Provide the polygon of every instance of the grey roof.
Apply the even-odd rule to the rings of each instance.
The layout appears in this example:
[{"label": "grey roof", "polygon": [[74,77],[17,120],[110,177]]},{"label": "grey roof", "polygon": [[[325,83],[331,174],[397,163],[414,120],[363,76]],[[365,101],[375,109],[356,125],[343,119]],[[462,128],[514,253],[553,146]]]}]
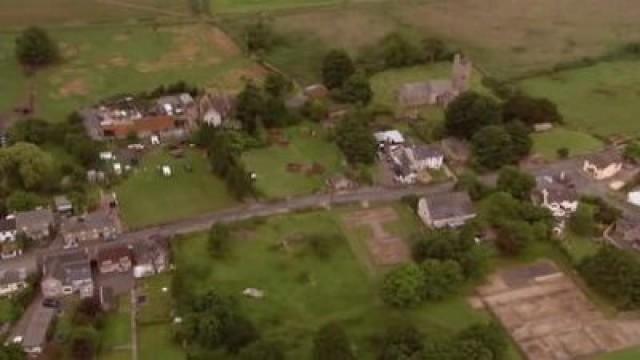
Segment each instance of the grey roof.
[{"label": "grey roof", "polygon": [[91,268],[88,254],[83,249],[77,249],[60,254],[49,256],[45,259],[43,269],[43,277],[52,277],[67,285],[73,281],[82,280],[91,280]]},{"label": "grey roof", "polygon": [[623,158],[622,154],[618,151],[614,149],[609,149],[611,150],[604,151],[590,155],[587,160],[595,165],[599,168],[604,168],[614,163],[623,163]]},{"label": "grey roof", "polygon": [[554,176],[540,176],[536,178],[536,190],[541,193],[545,189],[547,192],[548,201],[557,203],[565,201],[569,201],[571,202],[579,200],[579,195],[568,179],[563,180]]},{"label": "grey roof", "polygon": [[304,106],[308,100],[307,96],[303,94],[298,94],[291,97],[285,101],[285,106],[289,109],[298,109]]},{"label": "grey roof", "polygon": [[434,144],[427,145],[418,145],[412,148],[413,154],[416,160],[422,160],[436,157],[440,157],[444,156],[443,150],[438,145]]},{"label": "grey roof", "polygon": [[0,231],[15,231],[16,229],[16,219],[14,218],[6,218],[4,219],[0,219]]},{"label": "grey roof", "polygon": [[17,227],[21,229],[26,227],[30,228],[39,227],[47,227],[54,222],[54,216],[52,211],[48,208],[43,208],[34,210],[16,213],[16,219]]},{"label": "grey roof", "polygon": [[32,315],[27,326],[22,344],[25,349],[36,347],[40,347],[45,344],[47,332],[52,321],[55,315],[56,310],[53,308],[41,306],[37,306],[35,311]]},{"label": "grey roof", "polygon": [[0,272],[0,285],[6,285],[18,283],[26,280],[27,276],[26,271],[22,270],[8,270]]},{"label": "grey roof", "polygon": [[66,196],[61,195],[59,196],[54,197],[54,203],[56,207],[56,209],[58,209],[66,207],[72,207],[72,203],[71,202]]},{"label": "grey roof", "polygon": [[94,230],[101,230],[105,228],[112,228],[117,226],[115,219],[105,210],[98,210],[82,216],[71,217],[64,220],[61,226],[61,232],[66,233],[73,233]]},{"label": "grey roof", "polygon": [[471,216],[475,214],[472,201],[467,192],[445,192],[425,196],[425,198],[431,217],[434,221],[443,220],[460,217]]},{"label": "grey roof", "polygon": [[134,243],[133,248],[134,257],[137,264],[145,264],[153,262],[153,260],[159,256],[165,256],[169,254],[169,243],[167,238],[163,237],[157,237],[157,236],[139,240]]},{"label": "grey roof", "polygon": [[427,104],[432,96],[438,96],[453,91],[453,83],[449,80],[430,80],[432,81],[409,83],[405,84],[400,87],[398,94],[399,100],[405,105],[415,106]]}]

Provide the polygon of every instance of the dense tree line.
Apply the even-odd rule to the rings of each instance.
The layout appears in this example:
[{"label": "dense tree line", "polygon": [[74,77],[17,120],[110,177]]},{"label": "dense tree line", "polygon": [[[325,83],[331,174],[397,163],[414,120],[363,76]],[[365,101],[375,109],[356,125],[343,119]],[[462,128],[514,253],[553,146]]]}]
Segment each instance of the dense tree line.
[{"label": "dense tree line", "polygon": [[331,90],[332,97],[339,102],[366,105],[371,101],[373,94],[368,78],[364,72],[357,69],[349,54],[345,50],[335,49],[328,52],[323,60],[321,72],[324,85]]},{"label": "dense tree line", "polygon": [[640,264],[633,254],[624,251],[611,246],[602,246],[596,254],[585,258],[581,261],[577,267],[580,273],[585,280],[587,284],[599,293],[610,300],[618,307],[625,310],[635,310],[640,308]]},{"label": "dense tree line", "polygon": [[368,114],[363,111],[357,111],[350,114],[337,125],[335,129],[335,141],[349,163],[354,164],[372,164],[375,160],[377,145],[368,124]]}]

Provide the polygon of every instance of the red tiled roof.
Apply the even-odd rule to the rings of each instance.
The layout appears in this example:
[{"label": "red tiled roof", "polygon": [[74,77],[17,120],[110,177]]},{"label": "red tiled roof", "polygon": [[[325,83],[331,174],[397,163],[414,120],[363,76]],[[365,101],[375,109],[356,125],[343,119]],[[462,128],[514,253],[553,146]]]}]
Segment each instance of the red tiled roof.
[{"label": "red tiled roof", "polygon": [[150,116],[138,120],[123,122],[118,122],[102,126],[103,131],[112,132],[115,137],[125,137],[131,133],[152,132],[161,132],[173,129],[176,127],[175,120],[172,116]]}]

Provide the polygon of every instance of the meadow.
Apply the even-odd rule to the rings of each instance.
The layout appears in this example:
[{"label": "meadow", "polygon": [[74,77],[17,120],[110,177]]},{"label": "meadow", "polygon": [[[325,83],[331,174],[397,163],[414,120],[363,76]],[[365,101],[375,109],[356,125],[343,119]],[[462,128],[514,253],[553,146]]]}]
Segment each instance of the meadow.
[{"label": "meadow", "polygon": [[183,80],[204,87],[230,90],[239,89],[246,78],[260,77],[264,74],[263,69],[244,56],[238,47],[223,32],[209,25],[166,26],[134,25],[84,27],[80,30],[73,28],[60,29],[51,31],[51,35],[60,45],[62,56],[60,63],[39,71],[34,76],[26,77],[14,59],[12,41],[0,46],[0,68],[13,80],[13,84],[0,84],[0,112],[18,103],[25,101],[30,87],[35,90],[37,116],[53,121],[59,121],[74,110],[91,105],[106,97],[118,94],[148,91],[158,86]]},{"label": "meadow", "polygon": [[603,143],[598,139],[586,133],[559,127],[557,127],[549,131],[541,133],[533,133],[531,137],[533,141],[533,154],[539,155],[548,160],[554,160],[558,158],[558,149],[565,148],[569,150],[569,156],[580,155],[598,151],[603,148]]},{"label": "meadow", "polygon": [[[320,126],[309,123],[281,130],[281,136],[289,145],[275,143],[266,148],[259,148],[243,153],[242,160],[247,170],[256,173],[256,187],[261,194],[269,198],[278,198],[311,193],[325,188],[326,179],[339,174],[345,169],[345,163],[342,154],[335,144],[326,140],[326,133]],[[322,168],[322,172],[314,173],[312,168],[316,164]],[[287,165],[297,165],[301,168],[293,172]]]},{"label": "meadow", "polygon": [[[236,296],[249,317],[255,321],[265,338],[282,342],[289,351],[290,358],[301,359],[309,358],[312,334],[321,326],[330,321],[341,321],[355,344],[359,358],[372,358],[371,337],[395,321],[410,321],[430,336],[435,337],[450,334],[476,322],[487,320],[488,315],[471,310],[463,297],[455,297],[439,303],[427,304],[416,309],[402,311],[390,309],[382,304],[377,294],[377,277],[371,276],[353,254],[343,232],[340,214],[336,212],[312,212],[272,218],[237,228],[236,236],[243,240],[234,242],[231,256],[225,259],[213,261],[207,254],[207,239],[205,235],[192,236],[177,243],[176,260],[177,266],[188,266],[202,276],[198,279],[192,276],[189,286],[200,291],[214,289]],[[304,241],[304,235],[320,234],[332,238],[331,252],[328,258],[317,257]],[[262,300],[242,297],[242,290],[248,287],[256,287],[266,292]]]},{"label": "meadow", "polygon": [[209,0],[211,4],[210,7],[213,14],[223,13],[267,11],[273,10],[294,9],[317,6],[338,4],[344,2],[349,2],[349,0],[267,0]]},{"label": "meadow", "polygon": [[[192,151],[186,152],[184,158],[177,159],[162,151],[156,151],[145,156],[138,167],[114,189],[120,200],[120,213],[123,220],[129,228],[136,228],[180,219],[227,207],[236,202],[227,191],[224,182],[216,177],[210,172],[208,161],[203,153]],[[173,173],[171,177],[162,176],[158,167],[164,165],[171,166]]]},{"label": "meadow", "polygon": [[534,96],[544,96],[555,102],[563,116],[568,127],[601,136],[622,135],[634,137],[640,136],[640,123],[636,117],[640,111],[640,93],[638,89],[640,85],[640,65],[638,61],[629,60],[623,61],[604,62],[588,67],[555,73],[551,75],[536,77],[524,80],[520,84],[524,91]]}]

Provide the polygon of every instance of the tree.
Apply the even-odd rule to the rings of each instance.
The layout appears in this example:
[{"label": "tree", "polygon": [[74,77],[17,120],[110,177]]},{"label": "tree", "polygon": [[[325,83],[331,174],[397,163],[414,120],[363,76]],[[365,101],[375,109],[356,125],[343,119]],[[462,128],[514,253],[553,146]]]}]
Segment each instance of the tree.
[{"label": "tree", "polygon": [[20,63],[26,66],[42,66],[51,64],[58,60],[59,54],[57,45],[49,36],[45,30],[37,27],[30,27],[23,31],[16,39],[16,45],[15,49],[17,58]]},{"label": "tree", "polygon": [[441,300],[454,292],[464,279],[461,267],[456,261],[450,260],[441,261],[439,260],[430,259],[423,262],[421,266],[423,272],[424,280],[423,288],[424,294],[424,298],[428,300]]},{"label": "tree", "polygon": [[581,202],[578,207],[569,220],[568,224],[571,231],[577,235],[582,236],[592,236],[595,232],[595,227],[594,210],[593,206],[583,202]]},{"label": "tree", "polygon": [[583,203],[588,204],[594,207],[594,218],[596,222],[607,225],[610,225],[616,222],[622,215],[622,211],[619,209],[611,205],[606,201],[599,197],[595,196],[584,196],[579,200]]},{"label": "tree", "polygon": [[71,355],[74,360],[89,360],[94,359],[97,351],[97,347],[98,335],[96,330],[91,327],[76,327],[73,332],[71,338]]},{"label": "tree", "polygon": [[424,351],[424,346],[422,336],[414,326],[409,324],[394,324],[387,329],[381,340],[381,346],[377,358],[379,360],[398,360],[421,359],[420,354]]},{"label": "tree", "polygon": [[[507,349],[508,344],[504,332],[498,324],[492,322],[488,324],[481,324],[473,325],[464,330],[457,336],[457,340],[461,343],[472,341],[481,344],[486,350],[481,350],[476,347],[476,350],[472,353],[476,355],[467,359],[483,359],[498,360],[503,358]],[[487,350],[490,352],[491,357],[485,357]]]},{"label": "tree", "polygon": [[95,326],[100,323],[104,314],[99,301],[95,296],[90,298],[86,298],[81,301],[76,308],[73,314],[72,321],[75,325],[88,326]]},{"label": "tree", "polygon": [[352,352],[349,340],[343,328],[337,323],[328,323],[320,328],[315,335],[313,339],[313,347],[312,360],[349,360],[356,359]]},{"label": "tree", "polygon": [[445,128],[447,133],[460,138],[469,139],[480,129],[487,126],[500,124],[501,120],[501,112],[499,104],[492,98],[471,91],[464,93],[451,102],[445,112]]},{"label": "tree", "polygon": [[398,68],[413,65],[421,61],[421,55],[420,50],[405,37],[401,34],[396,32],[388,35],[381,41],[381,48],[382,56],[384,60],[385,68]]},{"label": "tree", "polygon": [[234,353],[236,353],[259,338],[259,333],[252,321],[240,314],[234,314],[231,321],[224,322],[221,330],[222,340],[227,351]]},{"label": "tree", "polygon": [[513,155],[516,159],[520,159],[526,156],[530,153],[533,146],[533,141],[530,136],[530,132],[529,128],[519,121],[514,121],[509,123],[504,127],[509,134],[511,139],[511,148]]},{"label": "tree", "polygon": [[11,211],[26,211],[31,210],[44,203],[43,202],[42,198],[35,193],[22,191],[23,190],[16,190],[9,195],[6,200],[6,207]]},{"label": "tree", "polygon": [[238,358],[241,360],[285,360],[285,355],[281,345],[275,342],[264,340],[258,340],[249,345],[240,351]]},{"label": "tree", "polygon": [[424,275],[422,269],[418,266],[414,264],[408,264],[397,268],[386,274],[383,280],[381,291],[381,295],[384,302],[389,305],[394,307],[403,308],[416,306],[422,301],[423,297]]},{"label": "tree", "polygon": [[323,58],[322,69],[322,76],[323,82],[327,88],[332,89],[341,88],[346,81],[355,73],[355,67],[349,55],[343,50],[332,50]]},{"label": "tree", "polygon": [[460,231],[443,231],[431,232],[415,241],[412,250],[412,257],[416,262],[421,263],[429,259],[433,259],[443,261],[451,260],[456,262],[461,268],[463,274],[466,279],[477,277],[483,274],[486,266],[486,258],[483,254],[480,248],[477,247],[474,240],[475,232],[472,227],[466,226]]},{"label": "tree", "polygon": [[565,147],[560,147],[562,148],[558,148],[556,152],[559,159],[566,159],[569,157],[570,153],[570,152],[569,148]]},{"label": "tree", "polygon": [[536,184],[535,179],[532,175],[521,171],[517,168],[513,166],[506,166],[500,170],[497,181],[497,189],[509,193],[514,197],[521,200],[527,200]]},{"label": "tree", "polygon": [[518,120],[529,126],[541,123],[558,123],[562,122],[562,117],[558,110],[556,105],[547,99],[530,97],[522,94],[518,94],[507,99],[503,106],[503,118],[505,122],[509,122]]},{"label": "tree", "polygon": [[534,241],[534,233],[531,224],[523,220],[517,219],[501,219],[494,224],[497,231],[496,245],[502,254],[508,256],[516,256],[522,253],[525,247]]},{"label": "tree", "polygon": [[231,246],[231,233],[229,229],[226,225],[222,224],[215,224],[210,228],[208,236],[208,248],[210,255],[216,258],[222,258],[226,256],[230,252]]},{"label": "tree", "polygon": [[343,85],[342,89],[336,92],[336,96],[339,101],[362,105],[366,105],[371,101],[373,94],[368,78],[362,72],[358,72],[348,78]]},{"label": "tree", "polygon": [[291,87],[291,83],[280,73],[270,72],[265,79],[263,87],[266,94],[272,97],[277,98],[282,97],[288,93]]},{"label": "tree", "polygon": [[276,42],[276,38],[272,26],[263,21],[259,21],[248,26],[246,30],[246,45],[249,52],[265,52],[272,49]]},{"label": "tree", "polygon": [[425,38],[422,42],[422,46],[424,53],[426,59],[431,62],[441,61],[446,59],[449,54],[444,41],[440,39],[434,38]]},{"label": "tree", "polygon": [[478,200],[485,196],[490,190],[478,177],[476,174],[466,169],[458,178],[455,187],[456,191],[465,191],[468,193],[472,200]]},{"label": "tree", "polygon": [[340,122],[336,127],[336,142],[338,146],[342,151],[348,161],[352,164],[369,164],[374,163],[376,151],[376,142],[365,121],[358,115],[351,115]]},{"label": "tree", "polygon": [[255,136],[257,133],[260,126],[262,115],[264,112],[264,100],[260,91],[253,82],[248,82],[237,97],[236,108],[236,117],[240,122],[248,133]]},{"label": "tree", "polygon": [[484,168],[494,170],[513,162],[515,158],[512,149],[511,137],[503,127],[499,126],[488,126],[479,130],[472,138],[472,149],[474,158],[478,165]]},{"label": "tree", "polygon": [[54,162],[52,156],[33,144],[19,142],[7,148],[0,149],[0,183],[11,189],[20,188],[26,190],[41,190],[51,186],[54,180]]},{"label": "tree", "polygon": [[626,310],[634,310],[640,308],[640,265],[631,253],[616,248],[612,246],[602,246],[595,255],[592,255],[585,258],[578,264],[578,270],[589,286],[605,297],[613,301],[618,308]]},{"label": "tree", "polygon": [[9,343],[8,345],[4,345],[0,346],[0,360],[27,360],[27,355],[24,351],[22,347],[18,344]]}]

